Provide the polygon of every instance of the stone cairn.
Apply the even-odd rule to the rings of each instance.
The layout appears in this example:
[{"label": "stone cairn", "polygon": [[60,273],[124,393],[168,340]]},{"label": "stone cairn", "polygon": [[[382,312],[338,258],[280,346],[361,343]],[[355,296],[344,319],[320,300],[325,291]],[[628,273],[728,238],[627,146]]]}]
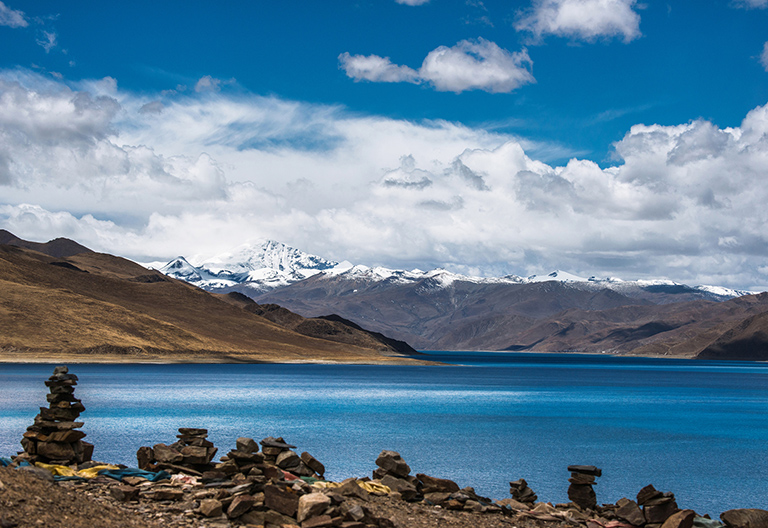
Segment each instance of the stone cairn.
[{"label": "stone cairn", "polygon": [[78,380],[76,375],[70,374],[67,366],[56,366],[52,375],[45,383],[51,392],[47,396],[49,407],[40,407],[40,413],[34,418],[34,424],[28,427],[20,443],[25,451],[15,458],[25,460],[31,463],[40,462],[59,465],[75,465],[90,461],[93,453],[93,445],[82,440],[87,434],[78,430],[84,423],[75,421],[85,409],[81,401],[74,396],[74,388]]},{"label": "stone cairn", "polygon": [[202,476],[203,472],[214,469],[212,461],[217,452],[217,448],[207,439],[208,433],[207,429],[195,428],[179,428],[176,442],[169,445],[162,443],[156,444],[152,447],[142,446],[137,452],[137,460],[139,468],[152,471],[163,470],[169,470],[175,472],[181,472],[197,476]]},{"label": "stone cairn", "polygon": [[528,485],[525,479],[519,479],[519,480],[510,482],[510,493],[515,501],[523,504],[530,505],[534,504],[538,498],[531,488]]},{"label": "stone cairn", "polygon": [[594,466],[576,465],[572,465],[567,468],[571,475],[569,479],[570,485],[568,491],[568,498],[575,504],[584,509],[593,509],[597,506],[596,495],[592,486],[596,484],[595,478],[602,475],[602,470]]}]

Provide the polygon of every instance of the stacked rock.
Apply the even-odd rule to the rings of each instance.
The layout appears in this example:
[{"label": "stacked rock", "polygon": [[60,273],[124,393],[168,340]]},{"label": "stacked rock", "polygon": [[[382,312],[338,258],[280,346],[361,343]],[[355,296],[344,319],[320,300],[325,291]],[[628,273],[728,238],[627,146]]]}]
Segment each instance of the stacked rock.
[{"label": "stacked rock", "polygon": [[74,398],[74,388],[78,380],[77,376],[69,373],[67,366],[56,366],[52,375],[45,383],[51,392],[47,396],[48,408],[40,407],[40,413],[34,418],[34,424],[28,427],[21,441],[24,452],[20,457],[31,462],[41,462],[60,465],[72,465],[90,461],[93,453],[93,445],[82,440],[87,435],[77,429],[83,426],[83,422],[74,422],[85,409],[80,399]]},{"label": "stacked rock", "polygon": [[186,473],[199,476],[204,472],[215,468],[211,462],[217,451],[213,443],[207,440],[208,433],[207,429],[193,428],[179,428],[178,440],[169,446],[163,443],[156,444],[152,448],[144,446],[137,451],[137,460],[140,469],[155,470],[162,469]]},{"label": "stacked rock", "polygon": [[260,442],[264,458],[264,462],[275,466],[294,475],[310,477],[317,475],[322,476],[325,470],[323,465],[308,453],[304,453],[300,456],[292,450],[296,447],[287,443],[282,437],[275,438],[271,437],[267,437]]},{"label": "stacked rock", "polygon": [[524,479],[519,479],[519,480],[510,482],[510,494],[512,495],[513,499],[521,503],[531,505],[536,502],[538,497],[528,485]]},{"label": "stacked rock", "polygon": [[373,473],[373,478],[380,481],[382,484],[399,493],[404,500],[411,501],[421,500],[422,498],[419,488],[421,485],[418,479],[410,474],[411,469],[398,452],[387,450],[383,450],[379,455],[375,462],[378,467]]},{"label": "stacked rock", "polygon": [[[221,458],[221,463],[217,464],[215,471],[223,472],[226,475],[232,475],[238,473],[255,476],[263,474],[260,466],[263,465],[265,458],[263,454],[259,453],[259,444],[253,439],[244,437],[236,438],[236,448]],[[205,473],[202,477],[206,478]]]},{"label": "stacked rock", "polygon": [[569,478],[570,485],[568,491],[568,496],[571,501],[580,507],[586,509],[593,509],[597,506],[596,495],[592,486],[596,483],[594,478],[602,475],[602,470],[594,466],[576,465],[572,465],[567,468],[571,473],[571,478]]},{"label": "stacked rock", "polygon": [[674,494],[670,492],[664,493],[655,489],[651,484],[640,490],[637,496],[637,504],[643,508],[643,512],[646,522],[646,526],[651,525],[664,523],[670,517],[679,511]]}]

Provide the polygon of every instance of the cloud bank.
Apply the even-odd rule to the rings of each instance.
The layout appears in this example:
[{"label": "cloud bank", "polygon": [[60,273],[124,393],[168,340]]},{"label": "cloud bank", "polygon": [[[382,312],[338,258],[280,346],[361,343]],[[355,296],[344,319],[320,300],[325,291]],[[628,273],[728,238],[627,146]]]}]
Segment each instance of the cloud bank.
[{"label": "cloud bank", "polygon": [[347,76],[357,81],[427,83],[439,91],[448,91],[458,93],[470,90],[480,90],[492,93],[509,93],[523,85],[536,82],[530,71],[532,62],[526,51],[512,53],[485,39],[479,38],[475,40],[462,40],[453,47],[441,46],[429,53],[418,70],[392,63],[389,58],[375,55],[351,55],[345,52],[339,56],[340,68],[344,70]]},{"label": "cloud bank", "polygon": [[558,268],[578,273],[629,278],[666,277],[685,282],[760,289],[768,283],[768,211],[764,206],[768,199],[768,106],[756,107],[737,128],[719,128],[704,119],[672,126],[635,124],[615,146],[616,165],[604,168],[589,160],[574,158],[563,166],[552,166],[530,156],[517,138],[442,121],[414,122],[351,114],[339,107],[310,104],[225,90],[203,93],[139,95],[121,90],[113,79],[66,84],[23,70],[0,72],[0,227],[37,241],[65,235],[93,248],[144,260],[163,260],[182,254],[192,258],[221,252],[252,238],[272,238],[332,259],[403,268],[444,266],[459,272],[536,274]]}]

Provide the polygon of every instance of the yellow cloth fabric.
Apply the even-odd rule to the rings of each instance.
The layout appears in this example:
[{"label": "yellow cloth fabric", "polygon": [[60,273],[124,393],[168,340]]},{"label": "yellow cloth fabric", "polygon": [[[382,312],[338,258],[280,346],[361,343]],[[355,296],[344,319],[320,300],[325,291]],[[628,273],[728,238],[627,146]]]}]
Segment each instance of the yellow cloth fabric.
[{"label": "yellow cloth fabric", "polygon": [[88,479],[97,477],[100,470],[109,469],[119,469],[118,466],[107,464],[103,464],[80,470],[75,470],[68,466],[47,464],[40,462],[36,462],[34,466],[50,471],[55,476],[62,476],[69,477],[74,476]]},{"label": "yellow cloth fabric", "polygon": [[[378,482],[370,481],[361,481],[359,480],[355,482],[367,492],[377,494],[389,494],[393,491],[388,487]],[[316,482],[311,486],[323,489],[330,489],[342,487],[342,483],[332,482]]]}]

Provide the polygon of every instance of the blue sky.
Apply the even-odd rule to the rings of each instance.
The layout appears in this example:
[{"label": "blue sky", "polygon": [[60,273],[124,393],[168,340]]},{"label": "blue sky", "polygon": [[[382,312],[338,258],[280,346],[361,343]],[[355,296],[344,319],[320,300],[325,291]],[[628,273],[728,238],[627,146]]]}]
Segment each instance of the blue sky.
[{"label": "blue sky", "polygon": [[768,162],[762,137],[768,96],[768,0],[658,1],[612,0],[529,0],[514,2],[460,0],[337,2],[84,2],[8,1],[0,7],[0,227],[36,240],[66,235],[98,249],[144,260],[210,255],[254,238],[273,238],[328,258],[393,267],[440,267],[481,275],[542,273],[557,268],[588,276],[651,277],[755,289],[768,286],[768,240],[763,209]]}]

